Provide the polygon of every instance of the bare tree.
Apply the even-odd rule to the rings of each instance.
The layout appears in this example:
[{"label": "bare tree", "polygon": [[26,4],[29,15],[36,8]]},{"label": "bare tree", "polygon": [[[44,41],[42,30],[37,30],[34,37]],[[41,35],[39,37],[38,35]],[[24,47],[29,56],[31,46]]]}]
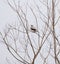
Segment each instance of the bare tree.
[{"label": "bare tree", "polygon": [[0,32],[2,40],[5,44],[6,45],[8,50],[15,59],[18,60],[19,64],[60,64],[60,45],[59,32],[57,32],[57,29],[60,29],[56,27],[58,27],[59,23],[60,16],[58,15],[57,17],[58,11],[57,6],[58,8],[58,2],[60,1],[53,0],[47,1],[49,0],[43,1],[39,0],[39,4],[37,4],[35,0],[33,0],[34,4],[34,6],[31,6],[31,3],[30,6],[28,2],[27,5],[23,10],[23,8],[20,4],[20,1],[18,1],[17,5],[16,2],[13,0],[13,4],[15,5],[13,5],[7,0],[7,1],[9,5],[17,15],[18,17],[18,23],[17,27],[15,24],[15,26],[13,25],[9,25],[9,27],[8,27],[6,32],[4,32],[4,34]]}]

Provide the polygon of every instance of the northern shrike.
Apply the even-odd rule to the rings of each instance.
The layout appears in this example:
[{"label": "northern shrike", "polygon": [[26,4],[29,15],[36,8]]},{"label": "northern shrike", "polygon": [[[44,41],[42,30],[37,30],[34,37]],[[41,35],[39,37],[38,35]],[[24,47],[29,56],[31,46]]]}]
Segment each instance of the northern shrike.
[{"label": "northern shrike", "polygon": [[32,25],[31,25],[30,29],[32,30],[30,31],[36,34],[40,37],[38,30]]},{"label": "northern shrike", "polygon": [[32,32],[35,32],[33,33],[37,32],[37,30],[32,24],[31,27],[32,28],[30,28]]}]

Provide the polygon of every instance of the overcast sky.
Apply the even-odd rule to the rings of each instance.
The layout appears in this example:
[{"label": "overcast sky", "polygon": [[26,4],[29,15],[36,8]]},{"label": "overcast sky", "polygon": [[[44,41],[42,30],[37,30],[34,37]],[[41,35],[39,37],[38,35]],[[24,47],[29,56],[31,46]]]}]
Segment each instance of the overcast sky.
[{"label": "overcast sky", "polygon": [[[7,0],[0,0],[0,31],[3,31],[4,30],[6,25],[14,21],[16,17],[14,14],[15,14],[13,11],[13,9],[12,11],[7,2]],[[5,45],[3,45],[0,41],[0,64],[7,64],[6,59],[8,53],[5,47]]]},{"label": "overcast sky", "polygon": [[[8,24],[12,23],[17,20],[16,18],[16,14],[15,13],[9,6],[7,2],[7,0],[0,0],[0,31],[2,31],[6,29],[5,26]],[[4,44],[0,42],[0,64],[7,64],[6,58],[8,53],[9,56],[7,49],[6,50],[5,45],[2,45]],[[58,32],[58,31],[57,30],[57,32]]]}]

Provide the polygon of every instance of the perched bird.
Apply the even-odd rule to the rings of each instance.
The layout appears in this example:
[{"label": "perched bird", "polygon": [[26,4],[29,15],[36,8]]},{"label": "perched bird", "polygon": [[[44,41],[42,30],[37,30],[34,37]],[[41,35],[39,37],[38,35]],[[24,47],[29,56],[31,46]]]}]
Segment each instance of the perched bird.
[{"label": "perched bird", "polygon": [[37,32],[37,30],[32,24],[31,27],[32,28],[30,28],[32,32],[35,32],[33,33]]},{"label": "perched bird", "polygon": [[36,34],[40,37],[40,35],[37,29],[36,30],[36,26],[35,28],[32,24],[30,28],[32,30],[30,31]]}]

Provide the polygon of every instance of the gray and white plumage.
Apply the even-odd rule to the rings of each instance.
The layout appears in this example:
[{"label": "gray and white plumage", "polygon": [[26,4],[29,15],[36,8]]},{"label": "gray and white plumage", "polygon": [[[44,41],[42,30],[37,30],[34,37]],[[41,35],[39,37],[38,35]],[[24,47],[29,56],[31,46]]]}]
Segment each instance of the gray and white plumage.
[{"label": "gray and white plumage", "polygon": [[35,33],[36,31],[37,33],[37,30],[32,24],[30,28],[31,30],[31,31]]},{"label": "gray and white plumage", "polygon": [[37,29],[37,28],[32,25],[31,25],[30,29],[32,30],[30,31],[36,34],[40,37],[39,33]]}]

